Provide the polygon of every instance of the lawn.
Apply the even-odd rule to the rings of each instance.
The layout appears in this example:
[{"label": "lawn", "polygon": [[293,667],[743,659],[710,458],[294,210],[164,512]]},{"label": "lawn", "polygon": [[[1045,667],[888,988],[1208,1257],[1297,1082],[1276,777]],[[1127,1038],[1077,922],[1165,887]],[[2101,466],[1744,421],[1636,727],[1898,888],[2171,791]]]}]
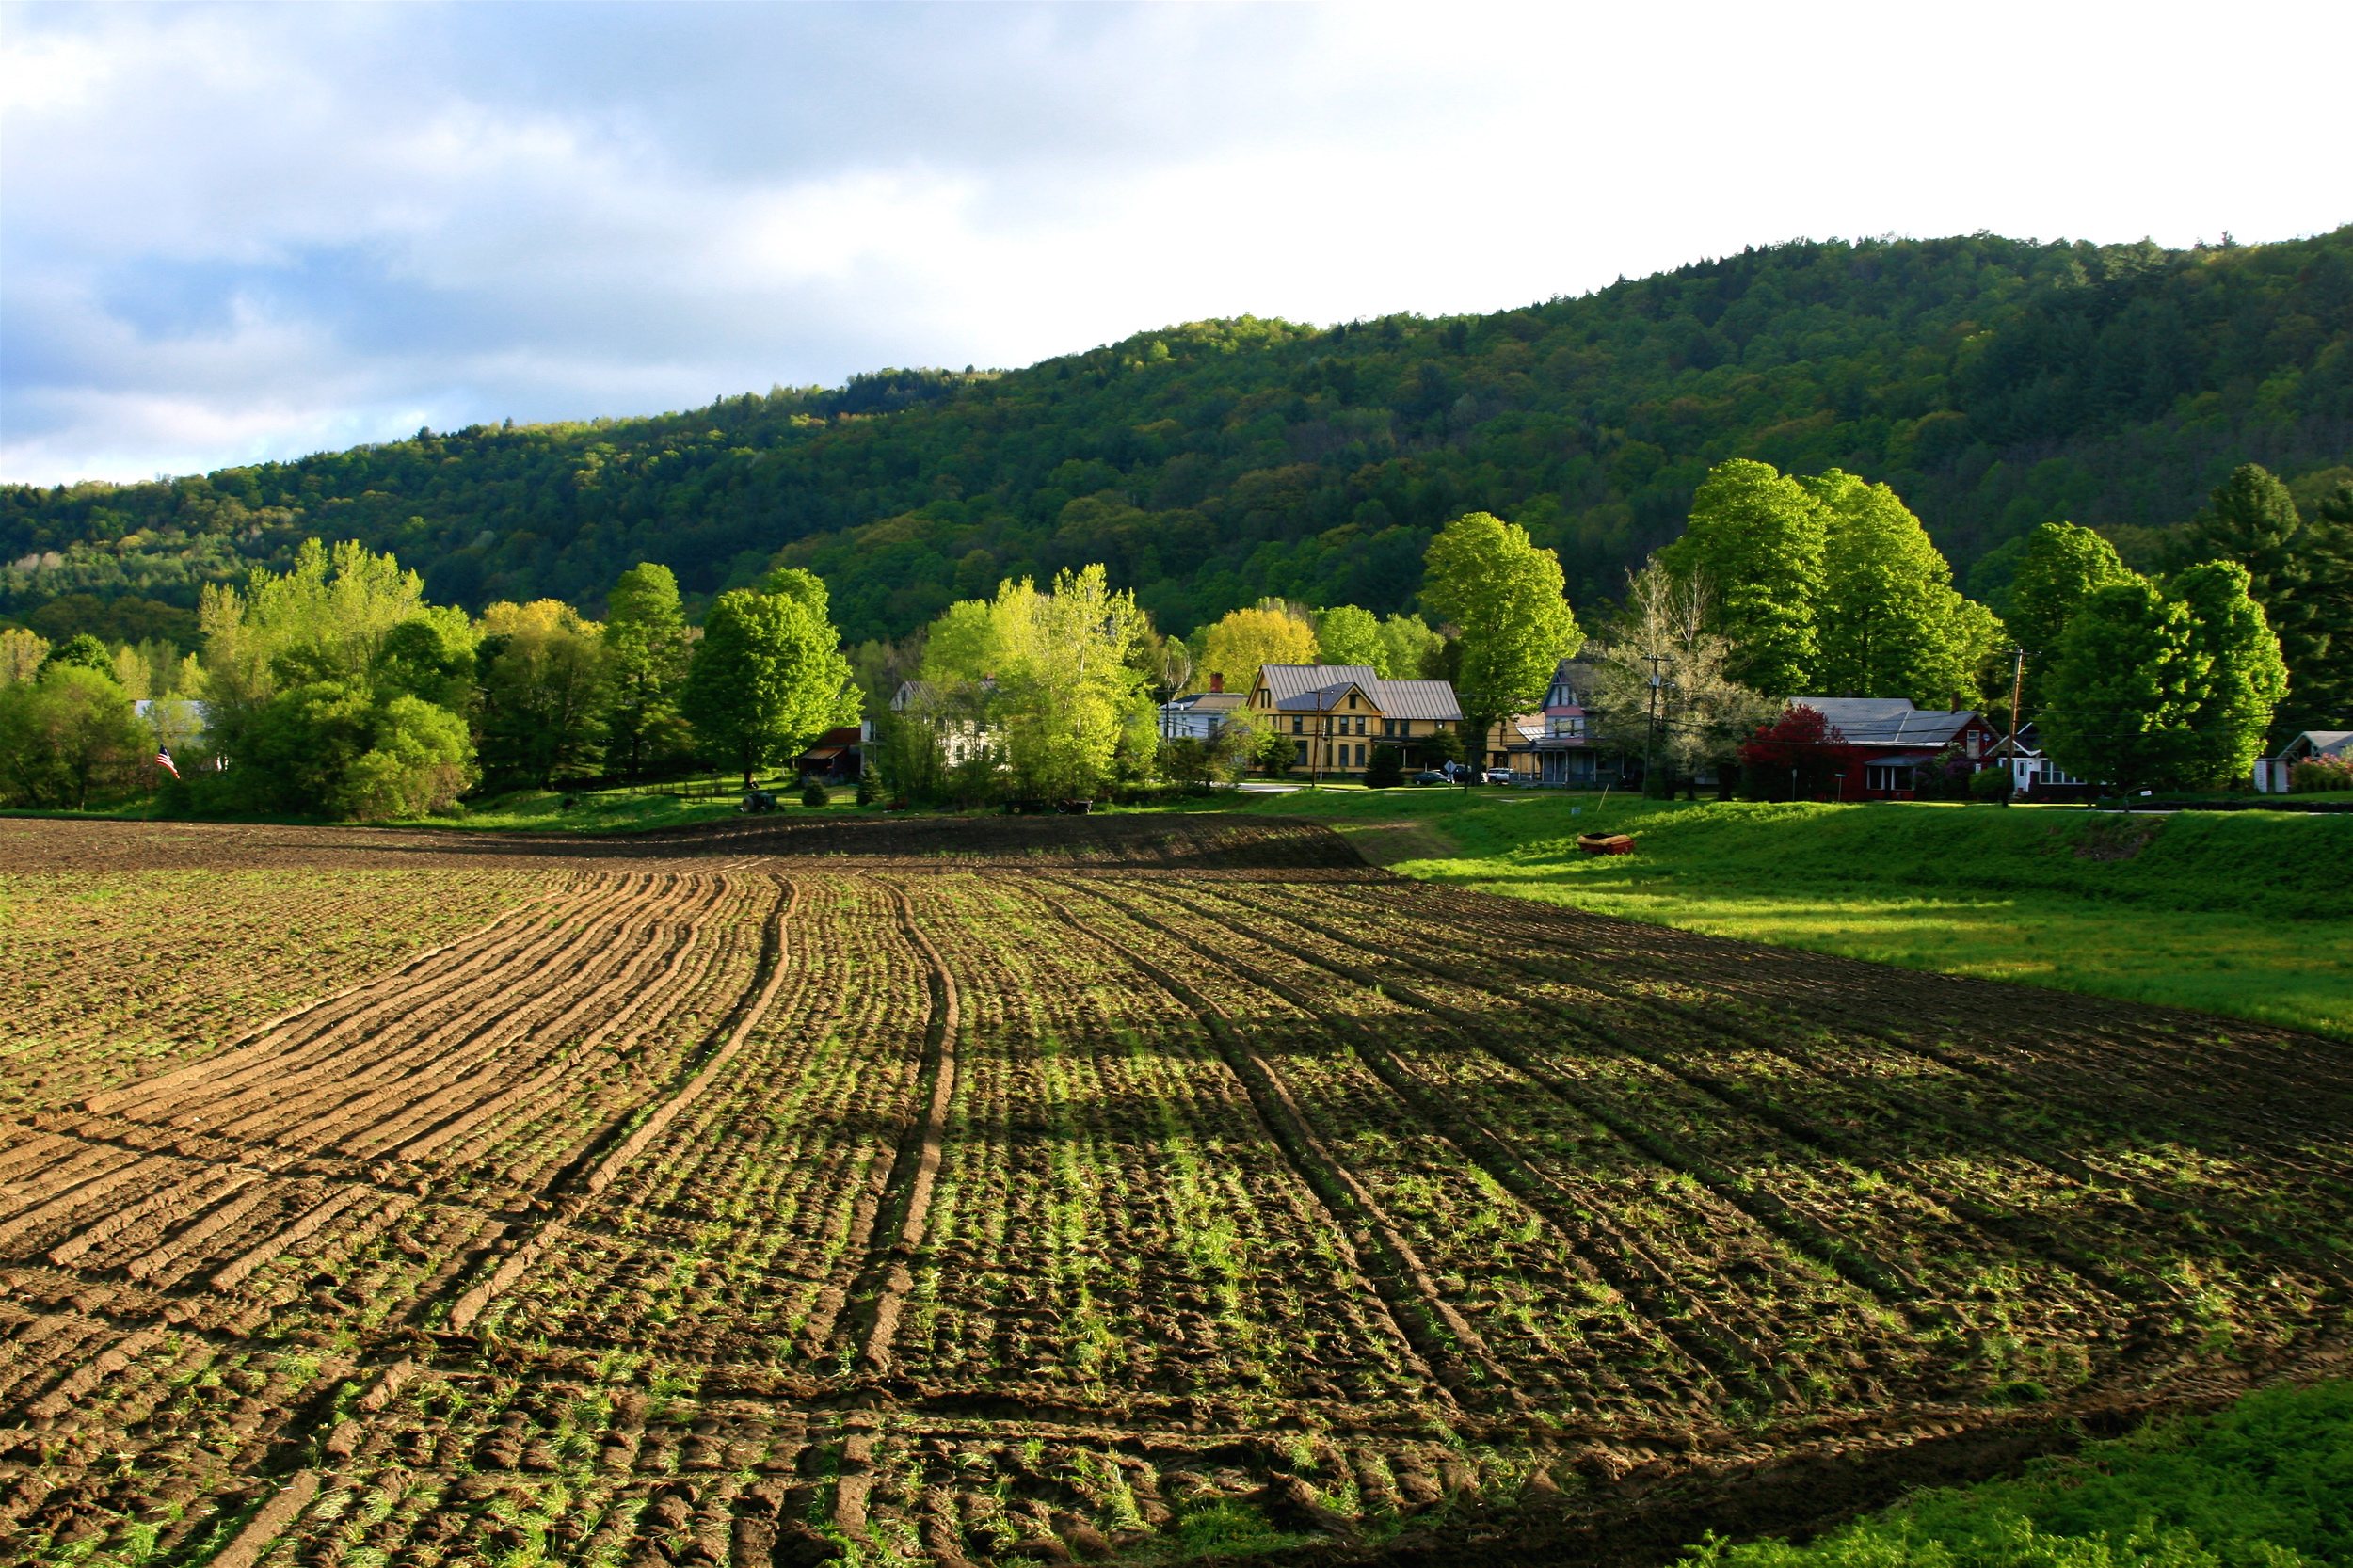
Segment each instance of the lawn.
[{"label": "lawn", "polygon": [[[1227,809],[1312,816],[1340,830],[1369,857],[1407,875],[1689,929],[1901,965],[2216,1012],[2353,1039],[2353,924],[2343,893],[2353,820],[2249,813],[2122,817],[2076,809],[1926,804],[1669,803],[1555,792],[1339,789],[1253,797]],[[1574,847],[1579,831],[1630,832],[1638,849],[1627,856],[1588,856]]]}]

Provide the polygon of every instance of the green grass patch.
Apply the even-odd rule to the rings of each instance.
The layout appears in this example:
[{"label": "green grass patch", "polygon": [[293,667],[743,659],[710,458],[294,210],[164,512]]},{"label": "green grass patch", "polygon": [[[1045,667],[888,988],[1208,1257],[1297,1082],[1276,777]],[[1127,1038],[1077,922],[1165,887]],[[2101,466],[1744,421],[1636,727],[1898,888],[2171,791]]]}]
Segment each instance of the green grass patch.
[{"label": "green grass patch", "polygon": [[[1257,795],[1229,809],[1308,817],[1331,824],[1371,860],[1411,876],[1686,929],[1888,963],[2195,1009],[2353,1039],[2353,914],[2342,871],[2353,847],[2353,819],[2251,812],[2121,816],[2070,808],[1927,804],[1660,803],[1619,794],[1403,789]],[[1638,846],[1628,856],[1587,856],[1574,843],[1580,832],[1631,833]]]},{"label": "green grass patch", "polygon": [[1715,1539],[1687,1552],[1680,1568],[2285,1568],[2353,1563],[2353,1384],[2263,1391],[2215,1416],[2161,1422],[2124,1439],[2090,1444],[2073,1457],[2041,1463],[2021,1478],[1964,1489],[1929,1491],[1800,1547],[1780,1540],[1739,1544]]}]

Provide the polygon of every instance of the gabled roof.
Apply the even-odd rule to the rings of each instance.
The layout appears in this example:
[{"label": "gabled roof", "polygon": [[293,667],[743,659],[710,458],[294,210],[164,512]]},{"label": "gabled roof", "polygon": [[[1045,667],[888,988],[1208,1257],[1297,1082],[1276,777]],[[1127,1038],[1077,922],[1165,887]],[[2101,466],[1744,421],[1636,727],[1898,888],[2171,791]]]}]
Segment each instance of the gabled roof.
[{"label": "gabled roof", "polygon": [[1247,694],[1230,691],[1192,693],[1180,696],[1162,705],[1163,711],[1209,713],[1231,712],[1247,702]]},{"label": "gabled roof", "polygon": [[1261,664],[1257,682],[1267,689],[1273,708],[1288,712],[1327,711],[1344,701],[1351,686],[1361,691],[1380,712],[1391,718],[1460,722],[1464,716],[1450,681],[1382,679],[1371,666],[1273,664]]},{"label": "gabled roof", "polygon": [[1978,714],[1973,711],[1925,711],[1916,709],[1909,698],[1798,697],[1789,698],[1789,705],[1814,709],[1840,730],[1848,743],[1860,745],[1912,746],[1941,746],[1950,743]]},{"label": "gabled roof", "polygon": [[2282,747],[2281,755],[2284,758],[2332,757],[2353,753],[2353,731],[2307,731],[2299,734]]}]

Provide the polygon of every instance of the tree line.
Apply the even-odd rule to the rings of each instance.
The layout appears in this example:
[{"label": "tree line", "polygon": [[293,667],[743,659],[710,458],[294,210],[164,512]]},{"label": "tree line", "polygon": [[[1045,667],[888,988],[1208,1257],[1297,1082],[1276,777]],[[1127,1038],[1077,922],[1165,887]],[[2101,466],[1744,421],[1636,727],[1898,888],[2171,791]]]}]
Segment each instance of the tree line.
[{"label": "tree line", "polygon": [[24,629],[0,632],[0,793],[10,805],[77,808],[136,790],[162,790],[162,809],[191,812],[290,813],[382,821],[444,811],[469,791],[546,785],[607,772],[640,777],[704,765],[752,773],[797,756],[818,734],[858,718],[858,696],[819,579],[788,568],[715,599],[698,627],[688,625],[673,572],[659,564],[639,564],[612,585],[600,624],[558,600],[491,603],[479,616],[428,600],[421,575],[355,541],[308,541],[284,573],[257,568],[239,585],[207,585],[199,610],[200,650],[179,662],[169,690],[143,689],[136,664],[87,632],[55,648]]},{"label": "tree line", "polygon": [[[2277,719],[2344,714],[2353,694],[2353,483],[2324,498],[2308,520],[2281,481],[2255,464],[2235,470],[2180,539],[2171,570],[2136,572],[2103,535],[2066,521],[2043,524],[2026,540],[1998,612],[1956,589],[1950,566],[1897,491],[1834,468],[1801,475],[1738,457],[1717,464],[1697,488],[1686,529],[1578,624],[1558,552],[1490,512],[1456,516],[1425,547],[1417,608],[1385,613],[1268,596],[1176,636],[1099,561],[1036,581],[1006,578],[900,639],[843,642],[824,579],[790,565],[717,596],[694,626],[669,568],[640,562],[607,589],[602,622],[560,600],[494,601],[476,615],[431,600],[420,574],[356,541],[305,544],[290,568],[204,589],[197,616],[201,649],[185,657],[82,634],[55,647],[22,628],[0,632],[0,785],[17,804],[78,806],[161,745],[184,762],[174,807],[389,818],[441,810],[465,792],[710,764],[751,777],[864,712],[884,728],[872,762],[889,790],[923,801],[1071,797],[1289,761],[1289,743],[1246,716],[1203,746],[1161,744],[1155,709],[1214,673],[1246,692],[1261,664],[1333,664],[1453,683],[1469,742],[1540,703],[1561,660],[1577,658],[1594,741],[1642,753],[1657,788],[1711,768],[1728,776],[1788,701],[1811,696],[1885,696],[2011,716],[2011,688],[2068,771],[2128,786],[2224,784],[2243,775]],[[1792,732],[1768,741],[1802,749],[1836,742]]]},{"label": "tree line", "polygon": [[2064,520],[2101,530],[2135,569],[2153,570],[2204,491],[2240,461],[2286,475],[2301,505],[2353,473],[2353,229],[2304,241],[2190,250],[1962,239],[1777,245],[1518,309],[1437,320],[1403,314],[1321,328],[1254,318],[1184,324],[1012,372],[888,371],[835,390],[777,389],[654,418],[445,432],[155,484],[0,488],[0,612],[24,617],[78,592],[193,609],[204,582],[238,583],[254,564],[285,571],[304,537],[353,537],[423,572],[430,598],[481,614],[491,602],[561,600],[594,616],[619,573],[642,560],[671,567],[693,610],[784,565],[826,581],[836,622],[854,642],[895,639],[997,584],[1101,564],[1167,632],[1186,633],[1267,597],[1394,615],[1414,610],[1429,544],[1450,519],[1476,510],[1508,518],[1558,555],[1577,603],[1617,599],[1626,572],[1673,538],[1713,467],[1737,456],[1807,474],[1838,468],[1893,487],[1927,519],[1970,596],[1993,605],[2036,525]]}]

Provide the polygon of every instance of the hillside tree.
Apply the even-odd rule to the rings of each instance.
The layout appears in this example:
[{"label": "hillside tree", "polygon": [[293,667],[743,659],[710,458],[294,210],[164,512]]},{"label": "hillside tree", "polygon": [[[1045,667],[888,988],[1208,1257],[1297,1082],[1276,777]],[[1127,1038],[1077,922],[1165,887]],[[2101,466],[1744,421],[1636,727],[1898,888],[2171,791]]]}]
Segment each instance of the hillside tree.
[{"label": "hillside tree", "polygon": [[1308,664],[1320,662],[1316,633],[1311,623],[1283,611],[1255,607],[1233,610],[1207,629],[1199,670],[1223,676],[1230,689],[1246,692],[1255,685],[1261,664]]},{"label": "hillside tree", "polygon": [[2103,587],[2130,581],[2135,574],[2121,563],[2113,546],[2098,533],[2064,521],[2042,523],[2028,536],[2010,589],[2011,611],[2005,623],[2015,644],[2025,655],[2022,706],[2029,716],[2041,706],[2050,670],[2057,664],[2060,639],[2073,615],[2092,593]]}]

